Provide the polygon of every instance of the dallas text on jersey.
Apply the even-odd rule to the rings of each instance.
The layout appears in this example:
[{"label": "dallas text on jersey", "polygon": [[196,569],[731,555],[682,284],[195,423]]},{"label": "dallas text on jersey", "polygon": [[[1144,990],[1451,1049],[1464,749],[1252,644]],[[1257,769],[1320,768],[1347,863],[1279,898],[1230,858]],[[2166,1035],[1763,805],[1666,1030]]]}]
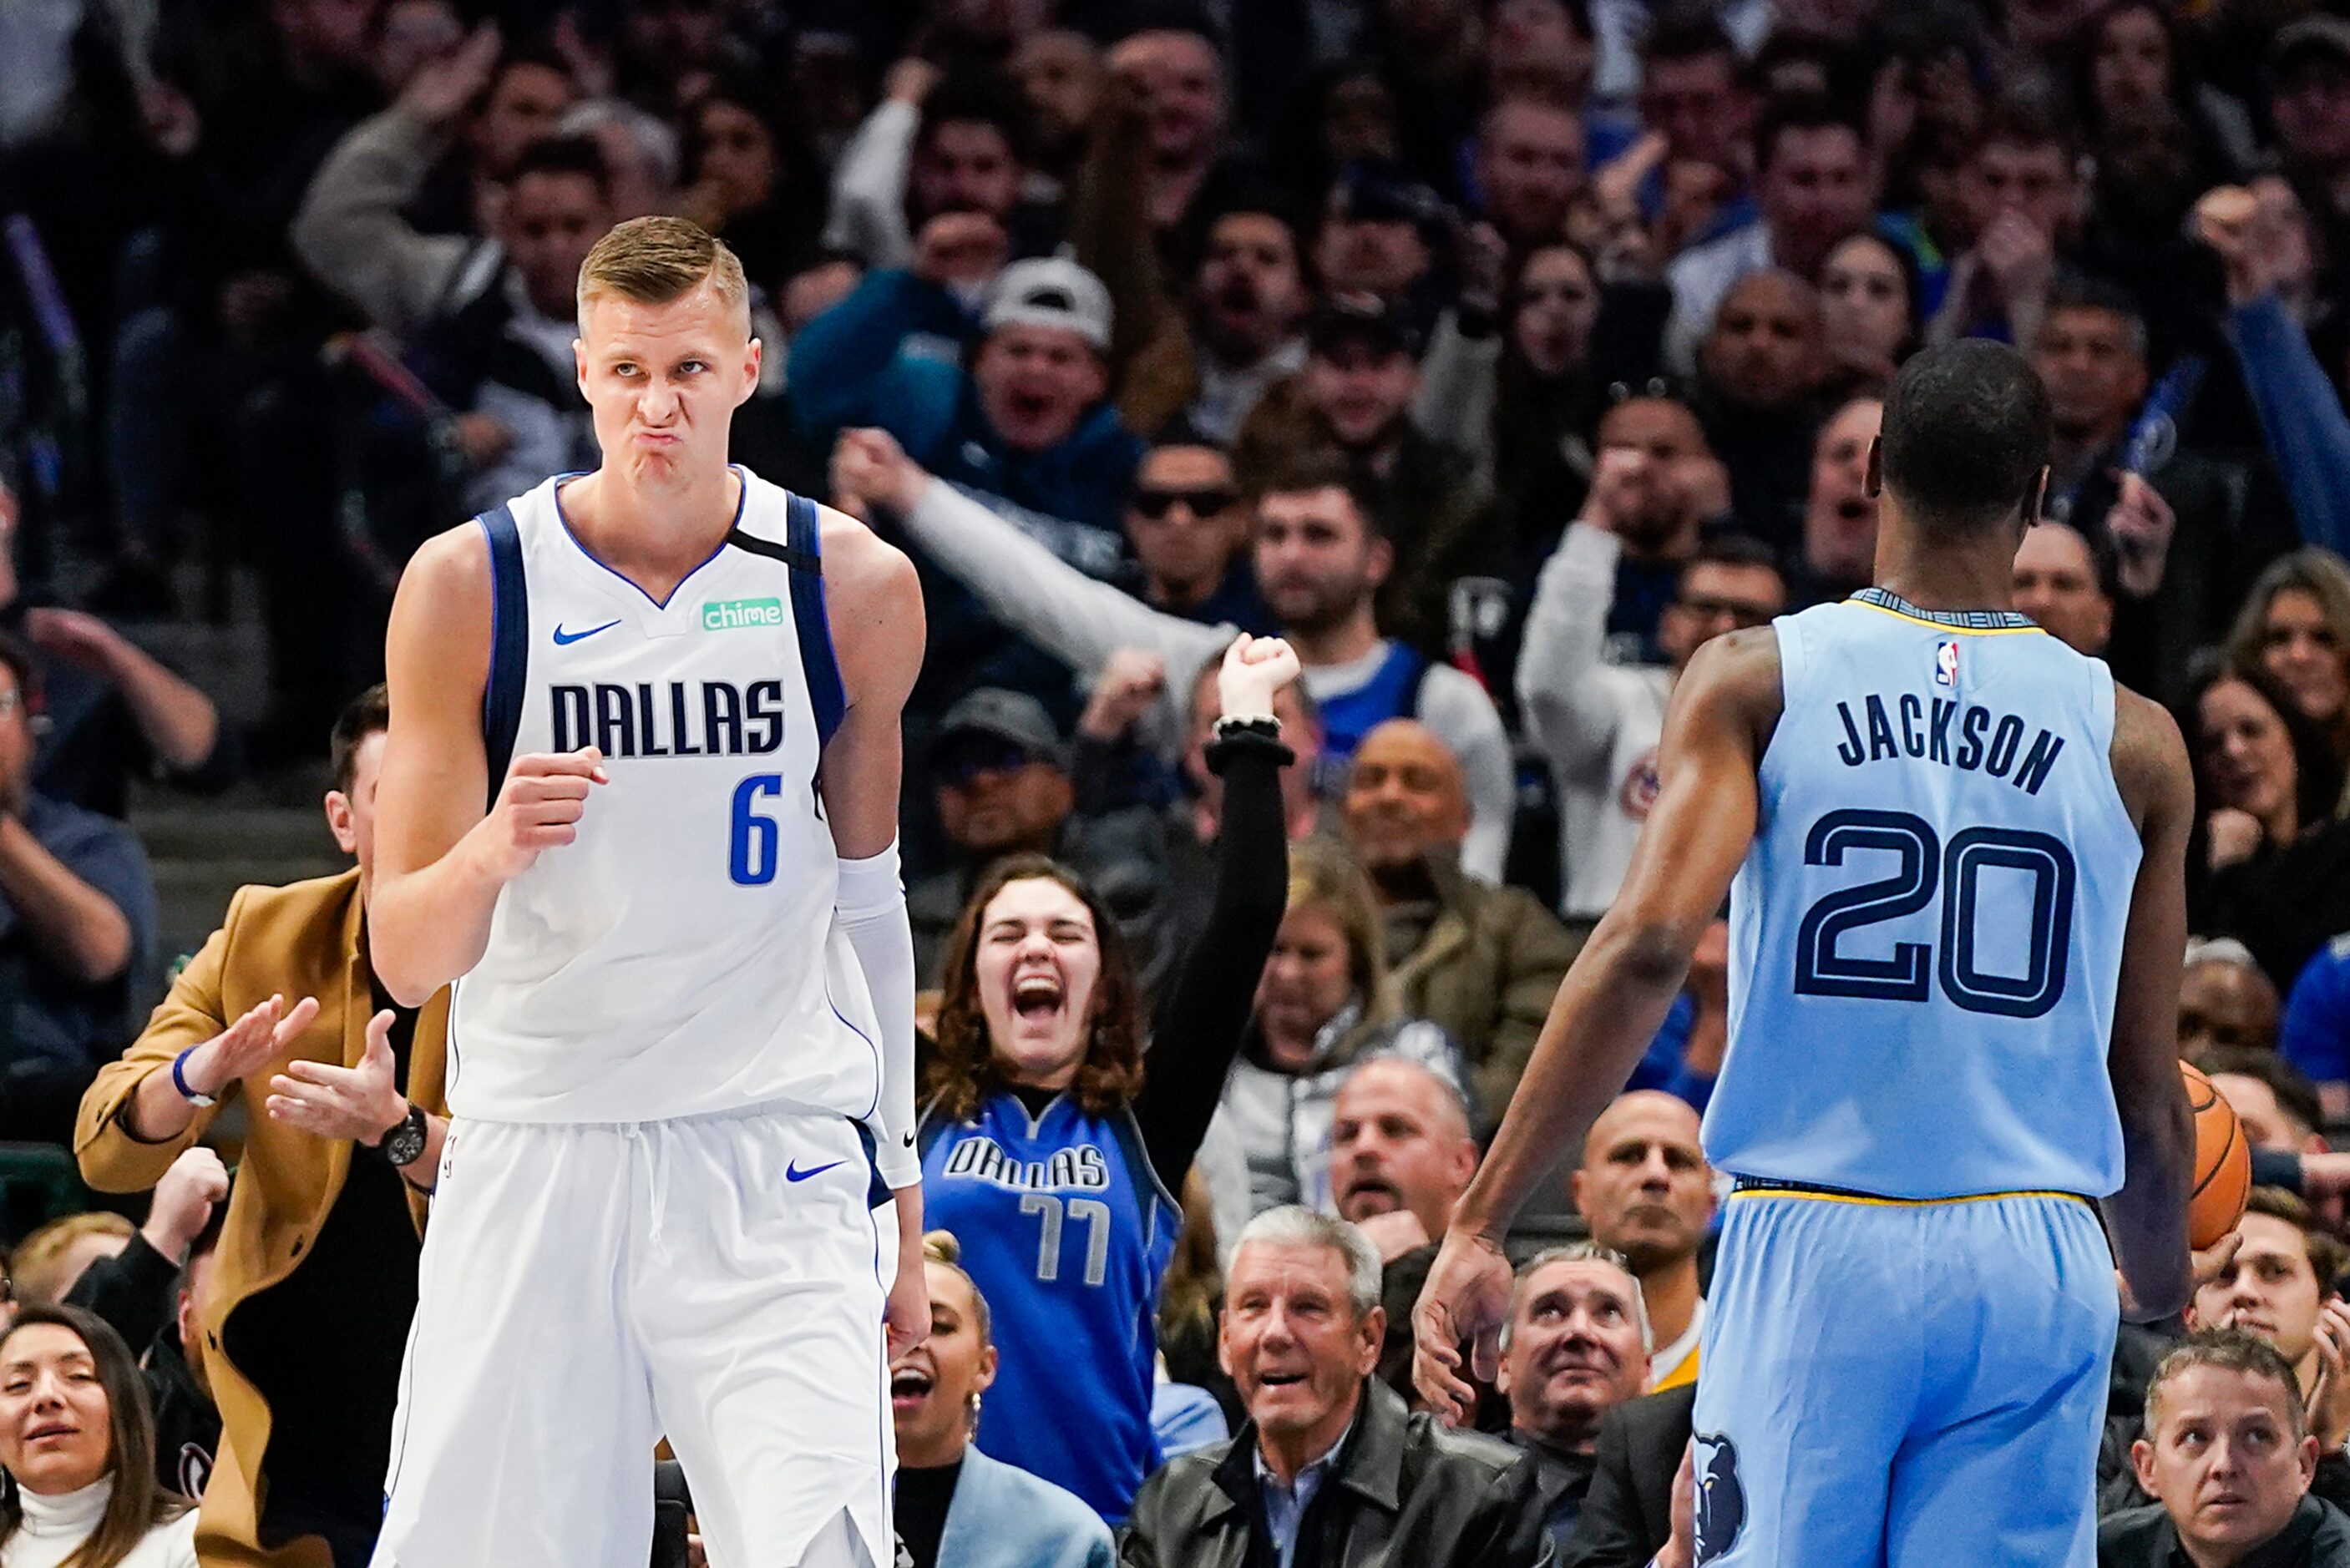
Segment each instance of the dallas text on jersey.
[{"label": "dallas text on jersey", "polygon": [[950,1154],[942,1176],[972,1179],[1012,1189],[1057,1190],[1061,1189],[1106,1190],[1110,1184],[1108,1167],[1100,1150],[1093,1145],[1079,1145],[1055,1151],[1049,1160],[1024,1162],[1014,1159],[992,1138],[981,1135],[958,1143]]},{"label": "dallas text on jersey", "polygon": [[[608,758],[761,754],[776,752],[783,744],[786,711],[782,680],[766,680],[740,688],[720,680],[669,681],[666,703],[658,699],[656,683],[550,686],[552,748],[558,753],[593,743]],[[699,684],[698,701],[690,689]]]},{"label": "dallas text on jersey", "polygon": [[1901,693],[1895,701],[1898,722],[1888,711],[1885,699],[1873,692],[1863,699],[1865,720],[1856,720],[1851,702],[1840,701],[1835,705],[1846,736],[1835,748],[1838,759],[1848,767],[1906,756],[2008,779],[2026,793],[2037,795],[2064,743],[2064,739],[2041,727],[2026,750],[2022,744],[2027,723],[2013,713],[1995,717],[1984,707],[1937,698],[1928,702],[1913,693]]}]

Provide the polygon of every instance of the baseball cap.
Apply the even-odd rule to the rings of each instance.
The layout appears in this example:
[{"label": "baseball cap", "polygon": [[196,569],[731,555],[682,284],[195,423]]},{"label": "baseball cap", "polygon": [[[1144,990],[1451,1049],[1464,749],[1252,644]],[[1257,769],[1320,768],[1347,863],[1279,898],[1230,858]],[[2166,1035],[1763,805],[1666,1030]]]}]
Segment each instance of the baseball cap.
[{"label": "baseball cap", "polygon": [[1332,296],[1316,307],[1308,323],[1307,335],[1309,352],[1326,358],[1351,344],[1364,345],[1383,355],[1399,352],[1417,358],[1422,347],[1420,331],[1394,306],[1374,294],[1348,293]]},{"label": "baseball cap", "polygon": [[2350,66],[2350,19],[2328,14],[2317,14],[2303,17],[2281,28],[2275,36],[2269,57],[2272,74],[2282,73],[2301,57],[2322,54],[2345,66]]},{"label": "baseball cap", "polygon": [[934,750],[941,754],[964,737],[986,737],[1010,743],[1033,758],[1066,769],[1067,761],[1059,735],[1045,709],[1035,698],[1022,692],[993,687],[975,689],[958,701],[946,713],[937,732]]},{"label": "baseball cap", "polygon": [[1061,256],[1018,261],[1002,271],[989,293],[983,324],[990,333],[1011,324],[1059,328],[1074,332],[1100,353],[1108,351],[1113,310],[1107,288],[1093,273],[1074,261]]},{"label": "baseball cap", "polygon": [[1342,221],[1410,223],[1432,238],[1442,231],[1447,214],[1446,203],[1431,187],[1414,178],[1399,165],[1382,160],[1356,160],[1341,170],[1330,192],[1327,214]]}]

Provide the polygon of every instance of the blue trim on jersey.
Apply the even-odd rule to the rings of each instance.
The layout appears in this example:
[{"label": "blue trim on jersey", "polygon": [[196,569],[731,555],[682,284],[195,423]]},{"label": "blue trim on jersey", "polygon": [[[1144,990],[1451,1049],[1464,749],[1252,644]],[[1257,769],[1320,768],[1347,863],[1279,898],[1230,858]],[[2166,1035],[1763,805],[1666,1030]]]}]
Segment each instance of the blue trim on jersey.
[{"label": "blue trim on jersey", "polygon": [[893,1201],[893,1191],[883,1179],[879,1169],[875,1136],[867,1123],[860,1121],[855,1124],[861,1148],[868,1168],[868,1188],[867,1207],[869,1210]]},{"label": "blue trim on jersey", "polygon": [[523,712],[529,639],[529,616],[523,553],[517,523],[509,506],[503,504],[477,518],[486,537],[492,576],[492,645],[482,712],[489,799],[494,803],[511,763]]},{"label": "blue trim on jersey", "polygon": [[1970,610],[1966,611],[1937,610],[1920,607],[1882,587],[1871,587],[1861,588],[1850,596],[1851,599],[1917,619],[1962,629],[1980,630],[2010,629],[2037,629],[2036,624],[2022,614],[2011,611]]},{"label": "blue trim on jersey", "polygon": [[815,565],[815,569],[791,568],[790,586],[794,619],[805,677],[819,736],[820,748],[828,742],[845,717],[846,691],[829,633],[820,556],[820,518],[815,502],[794,493],[787,497],[787,545]]},{"label": "blue trim on jersey", "polygon": [[[565,481],[583,475],[570,472],[556,477],[551,493],[556,514],[565,535],[585,559],[627,586],[656,608],[664,610],[691,578],[719,557],[727,545],[723,537],[711,554],[681,577],[667,597],[657,599],[635,581],[601,560],[587,548],[573,530],[562,504],[561,492]],[[728,470],[735,475],[741,487],[736,510],[728,533],[739,525],[748,501],[749,477],[731,463]]]}]

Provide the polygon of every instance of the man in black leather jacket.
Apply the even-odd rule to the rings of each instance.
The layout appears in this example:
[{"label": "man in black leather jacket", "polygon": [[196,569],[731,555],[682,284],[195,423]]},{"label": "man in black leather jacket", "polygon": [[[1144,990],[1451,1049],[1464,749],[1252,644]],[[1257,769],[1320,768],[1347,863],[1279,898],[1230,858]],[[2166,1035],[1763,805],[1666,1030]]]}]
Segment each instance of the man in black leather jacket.
[{"label": "man in black leather jacket", "polygon": [[1541,1512],[1535,1469],[1523,1455],[1491,1438],[1448,1429],[1371,1377],[1384,1331],[1378,1253],[1351,1224],[1291,1205],[1263,1213],[1242,1232],[1227,1279],[1219,1356],[1236,1382],[1252,1418],[1234,1440],[1176,1459],[1144,1483],[1120,1542],[1120,1563],[1137,1568],[1547,1568],[1555,1561]]}]

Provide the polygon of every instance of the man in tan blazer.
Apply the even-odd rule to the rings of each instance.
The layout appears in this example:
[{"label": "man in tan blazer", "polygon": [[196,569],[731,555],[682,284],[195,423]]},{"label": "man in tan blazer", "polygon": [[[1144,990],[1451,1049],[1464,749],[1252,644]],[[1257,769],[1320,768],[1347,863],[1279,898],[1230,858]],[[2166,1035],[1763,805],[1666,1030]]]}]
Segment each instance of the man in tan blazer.
[{"label": "man in tan blazer", "polygon": [[334,730],[335,787],[325,798],[329,828],[358,866],[340,876],[279,888],[244,887],[126,1055],[102,1071],[81,1104],[75,1144],[84,1179],[98,1189],[127,1193],[152,1187],[180,1153],[203,1137],[231,1097],[242,1097],[249,1126],[191,1357],[208,1380],[223,1420],[222,1451],[203,1500],[197,1544],[205,1565],[364,1568],[379,1524],[401,1353],[417,1294],[419,1236],[444,1132],[445,991],[413,1012],[395,1010],[376,982],[367,959],[366,907],[373,859],[373,802],[388,708],[380,686],[347,709]]}]

